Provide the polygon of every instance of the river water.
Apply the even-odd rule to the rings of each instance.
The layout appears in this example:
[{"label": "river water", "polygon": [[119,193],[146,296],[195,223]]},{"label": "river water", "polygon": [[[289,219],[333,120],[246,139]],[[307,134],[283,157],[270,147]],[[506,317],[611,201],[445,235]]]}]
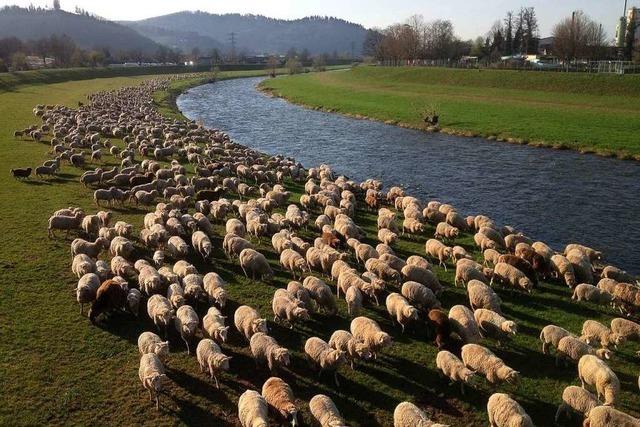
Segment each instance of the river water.
[{"label": "river water", "polygon": [[380,177],[388,189],[391,185],[402,185],[413,195],[423,200],[435,199],[453,204],[463,214],[485,214],[502,224],[513,225],[535,239],[544,241],[560,251],[569,242],[579,242],[603,251],[607,261],[637,275],[640,271],[640,163],[579,154],[574,152],[537,148],[441,134],[433,134],[306,109],[276,98],[267,97],[255,89],[261,78],[247,78],[219,82],[192,88],[178,98],[177,105],[186,117],[225,131],[237,142],[263,152],[294,157],[307,167],[328,163],[338,172],[356,180]]}]

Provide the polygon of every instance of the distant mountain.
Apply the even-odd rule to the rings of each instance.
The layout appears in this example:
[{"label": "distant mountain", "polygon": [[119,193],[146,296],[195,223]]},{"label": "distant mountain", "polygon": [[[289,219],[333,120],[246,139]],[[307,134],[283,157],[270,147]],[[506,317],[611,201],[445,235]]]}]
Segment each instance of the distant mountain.
[{"label": "distant mountain", "polygon": [[139,50],[147,54],[153,54],[159,48],[159,44],[148,38],[141,35],[129,27],[85,14],[74,14],[60,10],[30,9],[15,7],[0,8],[0,38],[9,37],[16,37],[22,40],[32,40],[57,35],[67,34],[80,48],[89,49],[106,47],[114,52]]},{"label": "distant mountain", "polygon": [[198,48],[204,53],[215,48],[221,50],[225,49],[225,45],[210,37],[191,31],[176,31],[160,27],[153,26],[135,22],[127,22],[126,25],[140,34],[156,42],[172,49],[188,53],[194,48]]},{"label": "distant mountain", "polygon": [[[197,11],[193,12],[184,11],[172,14],[131,22],[121,22],[137,30],[143,25],[181,33],[189,31],[221,42],[228,47],[233,32],[238,51],[245,50],[251,53],[284,53],[292,47],[299,51],[305,48],[312,54],[339,52],[360,54],[367,30],[363,26],[340,19],[329,17],[310,17],[294,20],[284,20],[255,15],[227,14],[221,15]],[[172,42],[165,38],[156,37],[147,32],[143,33],[158,42],[162,42],[169,45],[178,45],[177,41]]]}]

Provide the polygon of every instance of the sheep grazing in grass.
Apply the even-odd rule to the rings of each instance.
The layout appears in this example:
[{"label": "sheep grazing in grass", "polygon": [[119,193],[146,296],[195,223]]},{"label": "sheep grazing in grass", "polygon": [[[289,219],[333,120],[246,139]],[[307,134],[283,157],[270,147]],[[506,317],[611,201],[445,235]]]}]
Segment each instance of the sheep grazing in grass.
[{"label": "sheep grazing in grass", "polygon": [[95,300],[97,291],[101,284],[100,278],[96,274],[92,273],[87,273],[80,278],[77,284],[76,290],[76,294],[77,300],[81,307],[80,314],[83,314],[84,310],[84,304],[92,303]]},{"label": "sheep grazing in grass", "polygon": [[584,389],[577,386],[567,386],[562,393],[562,402],[558,407],[555,417],[555,423],[558,424],[561,420],[565,420],[572,412],[588,418],[591,410],[600,404],[595,395]]},{"label": "sheep grazing in grass", "polygon": [[160,332],[163,328],[166,338],[167,333],[167,329],[175,317],[175,313],[168,299],[160,295],[155,294],[150,297],[147,302],[147,308],[148,314]]},{"label": "sheep grazing in grass", "polygon": [[470,306],[473,310],[481,308],[491,310],[499,314],[502,314],[500,306],[502,302],[499,296],[495,293],[491,287],[478,280],[472,279],[467,284],[467,290]]},{"label": "sheep grazing in grass", "polygon": [[325,313],[332,316],[337,313],[337,307],[335,299],[331,291],[331,289],[325,282],[318,278],[313,276],[307,276],[303,282],[303,286],[308,292],[310,296],[314,301],[318,310],[321,310]]},{"label": "sheep grazing in grass", "polygon": [[459,382],[461,386],[461,392],[464,396],[464,384],[467,383],[468,385],[476,373],[465,367],[462,361],[452,353],[445,350],[438,351],[436,358],[436,367],[440,370],[442,374],[448,378],[454,383]]},{"label": "sheep grazing in grass", "polygon": [[533,266],[526,260],[514,255],[506,254],[502,255],[498,258],[498,263],[504,263],[509,264],[516,268],[525,274],[533,284],[533,286],[538,286],[538,277],[536,272]]},{"label": "sheep grazing in grass", "polygon": [[66,230],[66,236],[68,237],[70,230],[79,230],[84,214],[80,212],[76,212],[73,216],[69,216],[55,215],[50,217],[48,223],[48,236],[51,238],[55,238],[54,230]]},{"label": "sheep grazing in grass", "polygon": [[481,334],[473,313],[470,309],[462,305],[455,305],[450,310],[448,316],[451,326],[452,331],[458,335],[464,343],[477,343],[481,341]]},{"label": "sheep grazing in grass", "polygon": [[274,374],[276,370],[289,366],[290,360],[289,350],[279,345],[275,339],[264,333],[260,332],[257,332],[251,336],[250,343],[250,349],[257,367],[260,365],[267,365],[270,372]]},{"label": "sheep grazing in grass", "polygon": [[260,317],[259,313],[253,308],[246,305],[244,305],[237,308],[234,314],[234,324],[237,330],[244,336],[247,341],[250,341],[252,335],[258,332],[268,333],[267,324],[266,320]]},{"label": "sheep grazing in grass", "polygon": [[562,279],[567,286],[572,289],[576,286],[577,283],[574,268],[567,258],[560,254],[556,254],[551,257],[550,261],[553,272],[558,279]]},{"label": "sheep grazing in grass", "polygon": [[511,384],[516,384],[519,380],[519,372],[514,370],[508,366],[499,358],[492,353],[489,349],[477,344],[465,344],[462,348],[462,361],[466,367],[486,377],[490,384],[498,384],[504,382]]},{"label": "sheep grazing in grass", "polygon": [[561,339],[567,336],[573,336],[570,332],[558,326],[554,325],[547,325],[542,329],[539,337],[542,344],[542,354],[549,354],[549,345],[557,349]]},{"label": "sheep grazing in grass", "polygon": [[121,310],[126,307],[127,291],[126,287],[122,282],[118,281],[114,278],[106,281],[101,284],[96,293],[96,297],[89,311],[89,318],[92,323],[95,323],[96,319],[102,314],[106,314],[114,310]]},{"label": "sheep grazing in grass", "polygon": [[567,336],[562,338],[558,343],[558,347],[556,349],[556,367],[562,358],[566,364],[568,360],[572,360],[575,362],[579,361],[581,357],[588,353],[596,356],[601,359],[611,359],[611,352],[604,348],[595,349],[589,345],[575,337],[571,336]]},{"label": "sheep grazing in grass", "polygon": [[617,402],[620,392],[620,383],[618,378],[614,372],[601,359],[594,355],[587,354],[581,357],[578,363],[578,374],[583,389],[588,385],[595,387],[597,394],[597,398],[602,401],[607,405],[614,406]]},{"label": "sheep grazing in grass", "polygon": [[221,312],[215,307],[210,307],[202,320],[203,324],[203,330],[208,337],[219,343],[223,343],[227,341],[228,331],[229,327],[225,325],[226,316],[223,316]]},{"label": "sheep grazing in grass", "polygon": [[239,256],[240,265],[246,277],[250,274],[252,279],[255,280],[257,276],[267,281],[273,277],[273,271],[269,265],[265,256],[256,250],[247,248],[242,251]]},{"label": "sheep grazing in grass", "polygon": [[602,305],[610,304],[613,300],[613,295],[595,286],[590,284],[583,283],[576,286],[572,295],[571,299],[579,301],[587,301]]},{"label": "sheep grazing in grass", "polygon": [[459,235],[459,230],[458,228],[448,224],[445,222],[441,222],[437,224],[435,233],[433,238],[441,240],[454,241]]},{"label": "sheep grazing in grass", "polygon": [[337,369],[342,365],[348,363],[344,352],[330,347],[328,343],[317,337],[310,337],[305,343],[304,349],[306,357],[311,367],[318,369],[320,374],[324,371],[333,372],[336,386],[339,387],[339,383],[337,373]]},{"label": "sheep grazing in grass", "polygon": [[210,304],[217,304],[220,308],[224,308],[226,306],[227,296],[227,290],[226,292],[227,283],[220,275],[214,272],[209,272],[204,276],[203,281],[203,288],[207,295]]},{"label": "sheep grazing in grass", "polygon": [[162,341],[160,337],[154,333],[150,332],[143,332],[138,338],[138,345],[139,351],[141,355],[151,353],[155,354],[161,359],[168,357],[169,353],[169,341]]},{"label": "sheep grazing in grass", "polygon": [[491,284],[495,280],[503,284],[517,289],[521,289],[527,292],[532,292],[533,286],[533,282],[520,270],[509,264],[500,262],[494,266]]},{"label": "sheep grazing in grass", "polygon": [[616,347],[624,342],[624,338],[618,335],[604,325],[594,320],[587,320],[583,323],[581,339],[588,344],[594,342],[598,343],[605,348],[609,348],[612,346]]},{"label": "sheep grazing in grass", "polygon": [[611,330],[614,335],[624,341],[630,340],[631,341],[640,342],[640,324],[627,319],[621,318],[616,318],[611,321]]},{"label": "sheep grazing in grass", "polygon": [[585,255],[589,260],[591,262],[602,260],[602,253],[589,247],[582,245],[573,243],[569,244],[565,247],[564,255],[566,256],[572,251],[577,251]]},{"label": "sheep grazing in grass", "polygon": [[196,350],[197,359],[202,372],[209,372],[211,380],[214,380],[216,388],[220,388],[217,376],[220,372],[229,370],[229,360],[232,358],[223,354],[219,346],[211,339],[203,338],[198,344]]},{"label": "sheep grazing in grass", "polygon": [[435,423],[418,407],[414,404],[406,401],[397,405],[393,413],[394,422],[393,427],[448,427],[447,425]]},{"label": "sheep grazing in grass", "polygon": [[385,262],[381,260],[372,258],[365,261],[365,267],[367,271],[373,273],[381,279],[387,282],[392,282],[399,283],[401,279],[400,273],[392,268]]},{"label": "sheep grazing in grass", "polygon": [[568,261],[572,264],[577,280],[583,283],[587,283],[591,284],[594,283],[593,272],[593,266],[588,256],[580,250],[576,249],[572,249],[565,255]]},{"label": "sheep grazing in grass", "polygon": [[434,239],[429,239],[425,245],[426,254],[433,258],[438,259],[440,266],[444,267],[445,271],[447,270],[446,261],[452,257],[453,253],[451,248],[445,245],[438,240]]},{"label": "sheep grazing in grass", "polygon": [[381,228],[378,232],[377,236],[379,241],[390,246],[392,246],[397,242],[397,238],[398,238],[397,234],[386,228]]},{"label": "sheep grazing in grass", "polygon": [[192,246],[196,251],[204,260],[208,260],[212,254],[212,244],[209,238],[203,231],[197,231],[192,234]]},{"label": "sheep grazing in grass", "polygon": [[364,316],[360,316],[352,320],[350,326],[351,333],[356,339],[365,343],[371,352],[374,359],[377,358],[377,353],[386,348],[392,346],[392,339],[390,335],[382,331],[377,322]]},{"label": "sheep grazing in grass", "polygon": [[345,301],[347,305],[348,314],[352,317],[358,316],[362,308],[363,299],[363,295],[359,288],[355,286],[350,286],[345,294]]},{"label": "sheep grazing in grass", "polygon": [[408,281],[402,284],[401,292],[402,296],[408,300],[412,305],[422,310],[428,311],[433,308],[440,308],[441,304],[432,290],[420,283],[413,281]]},{"label": "sheep grazing in grass", "polygon": [[500,344],[511,336],[515,336],[517,332],[517,326],[515,322],[506,319],[501,315],[490,310],[480,308],[474,311],[474,317],[481,333],[482,334],[497,339],[499,344]]},{"label": "sheep grazing in grass", "polygon": [[368,360],[373,356],[368,346],[361,340],[356,339],[350,332],[343,330],[335,330],[331,336],[328,344],[331,348],[345,352],[344,353],[346,358],[352,369],[354,369],[355,361],[356,359],[363,360]]},{"label": "sheep grazing in grass", "polygon": [[292,330],[296,321],[306,321],[310,319],[308,310],[299,306],[297,302],[291,298],[281,296],[276,293],[272,301],[272,308],[274,315],[274,322],[282,322],[287,325]]},{"label": "sheep grazing in grass", "polygon": [[126,259],[130,258],[133,253],[135,249],[133,243],[129,240],[125,238],[120,236],[116,236],[111,242],[110,247],[110,252],[112,256],[121,256]]},{"label": "sheep grazing in grass", "polygon": [[590,411],[588,418],[585,419],[583,426],[586,427],[636,427],[640,426],[640,419],[609,406],[602,405],[594,408]]},{"label": "sheep grazing in grass", "polygon": [[619,282],[630,283],[636,283],[637,281],[632,275],[614,266],[609,265],[605,267],[602,271],[601,277],[615,280]]},{"label": "sheep grazing in grass", "polygon": [[401,269],[401,273],[404,279],[408,281],[417,282],[429,288],[434,294],[439,295],[444,289],[437,277],[437,275],[431,271],[420,266],[407,264]]},{"label": "sheep grazing in grass", "polygon": [[435,343],[438,349],[442,348],[449,343],[450,337],[452,330],[451,323],[446,313],[439,309],[433,309],[428,312],[429,325],[435,329]]},{"label": "sheep grazing in grass", "polygon": [[162,363],[157,355],[153,353],[146,353],[141,356],[139,371],[139,378],[144,388],[149,391],[149,396],[152,402],[155,397],[157,411],[160,409],[159,394],[163,391],[164,385],[168,379],[165,373]]},{"label": "sheep grazing in grass", "polygon": [[142,299],[142,295],[138,289],[133,288],[128,290],[126,301],[127,303],[127,307],[132,314],[138,318],[139,314],[140,303]]},{"label": "sheep grazing in grass", "polygon": [[341,415],[335,404],[328,396],[322,394],[314,395],[309,402],[310,411],[314,418],[317,420],[321,427],[345,427],[347,425],[344,419]]},{"label": "sheep grazing in grass", "polygon": [[277,377],[269,377],[262,386],[262,396],[266,401],[271,411],[281,423],[288,423],[293,427],[298,425],[297,417],[298,411],[295,402],[295,398],[291,387],[281,379]]},{"label": "sheep grazing in grass", "polygon": [[490,396],[487,405],[487,409],[490,425],[493,427],[534,427],[533,421],[518,402],[511,398],[508,394],[500,393],[495,393]]},{"label": "sheep grazing in grass", "polygon": [[238,416],[242,427],[268,427],[269,423],[268,410],[268,406],[266,400],[257,391],[251,390],[247,390],[239,397],[238,404]]},{"label": "sheep grazing in grass", "polygon": [[[288,248],[282,251],[280,255],[280,262],[283,267],[284,268],[292,273],[294,278],[298,277],[302,278],[304,273],[310,272],[310,268],[306,261],[299,253],[292,249]],[[307,256],[309,253],[307,251]]]},{"label": "sheep grazing in grass", "polygon": [[389,294],[386,299],[386,307],[392,322],[395,321],[400,325],[402,329],[403,334],[407,325],[418,320],[418,310],[413,306],[400,294],[395,292]]},{"label": "sheep grazing in grass", "polygon": [[17,179],[29,178],[32,172],[32,168],[28,167],[29,168],[14,168],[10,170],[11,173],[14,178]]},{"label": "sheep grazing in grass", "polygon": [[[463,286],[471,280],[481,281],[479,282],[485,283],[489,281],[487,275],[488,269],[483,268],[480,264],[472,260],[466,259],[460,259],[456,264],[456,271],[454,281],[454,285],[457,286],[459,282]],[[493,276],[491,276],[492,280]]]}]

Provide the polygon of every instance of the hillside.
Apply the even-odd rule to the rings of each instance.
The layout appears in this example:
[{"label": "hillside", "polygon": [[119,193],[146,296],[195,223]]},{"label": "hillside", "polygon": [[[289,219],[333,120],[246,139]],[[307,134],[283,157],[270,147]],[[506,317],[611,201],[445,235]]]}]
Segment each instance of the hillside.
[{"label": "hillside", "polygon": [[[351,53],[353,47],[355,55],[360,54],[366,31],[363,26],[335,18],[327,17],[308,17],[296,20],[284,20],[255,15],[228,14],[220,15],[197,11],[193,12],[186,11],[133,22],[122,23],[137,29],[140,24],[180,32],[186,29],[222,42],[228,45],[231,32],[235,33],[237,48],[252,53],[260,53],[271,52],[284,53],[293,46],[298,50],[307,49],[313,54],[337,52],[342,53]],[[150,33],[144,33],[156,41],[171,45],[177,43],[156,37]]]},{"label": "hillside", "polygon": [[159,44],[139,34],[131,28],[109,21],[86,15],[75,14],[59,10],[29,9],[14,7],[0,9],[0,38],[9,37],[16,37],[24,41],[48,37],[54,34],[58,35],[67,34],[80,48],[89,49],[106,47],[115,52],[139,50],[145,53],[153,53],[159,48]]},{"label": "hillside", "polygon": [[176,31],[165,28],[133,22],[127,23],[127,25],[140,34],[156,42],[172,49],[184,52],[190,52],[193,48],[197,48],[204,52],[214,48],[223,50],[225,46],[217,40],[193,31]]}]

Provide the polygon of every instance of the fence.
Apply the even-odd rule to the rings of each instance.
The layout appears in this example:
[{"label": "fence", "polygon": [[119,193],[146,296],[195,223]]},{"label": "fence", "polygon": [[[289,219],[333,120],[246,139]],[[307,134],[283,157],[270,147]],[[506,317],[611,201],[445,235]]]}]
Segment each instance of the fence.
[{"label": "fence", "polygon": [[431,60],[427,59],[413,60],[391,59],[377,62],[380,66],[403,67],[439,67],[463,69],[498,69],[528,71],[603,73],[616,74],[633,74],[640,73],[640,64],[627,61],[593,61],[553,62],[507,61],[492,62],[478,61],[440,60]]}]

